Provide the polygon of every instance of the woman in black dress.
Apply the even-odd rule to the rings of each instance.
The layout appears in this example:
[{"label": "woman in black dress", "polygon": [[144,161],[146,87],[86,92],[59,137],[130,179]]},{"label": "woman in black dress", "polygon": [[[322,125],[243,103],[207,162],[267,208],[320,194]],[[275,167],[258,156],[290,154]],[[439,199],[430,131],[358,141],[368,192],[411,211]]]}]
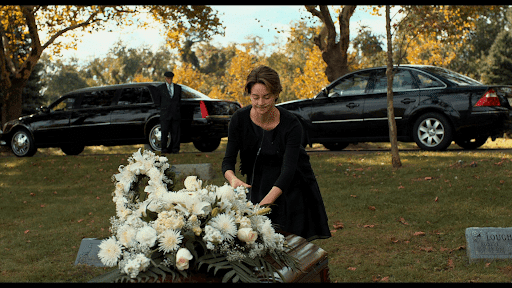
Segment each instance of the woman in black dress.
[{"label": "woman in black dress", "polygon": [[[285,109],[274,106],[282,89],[278,75],[276,71],[266,66],[261,66],[256,68],[249,74],[245,88],[245,93],[250,96],[252,105],[247,106],[236,111],[229,124],[228,141],[222,165],[223,174],[232,187],[246,186],[250,190],[248,197],[251,202],[261,204],[274,204],[271,212],[268,216],[281,230],[301,236],[309,241],[321,238],[330,238],[330,234],[326,212],[316,179],[309,161],[309,157],[301,144],[302,134],[302,128],[298,119],[291,113]],[[241,160],[240,169],[241,174],[247,176],[246,182],[239,179],[234,173],[238,152]]]}]

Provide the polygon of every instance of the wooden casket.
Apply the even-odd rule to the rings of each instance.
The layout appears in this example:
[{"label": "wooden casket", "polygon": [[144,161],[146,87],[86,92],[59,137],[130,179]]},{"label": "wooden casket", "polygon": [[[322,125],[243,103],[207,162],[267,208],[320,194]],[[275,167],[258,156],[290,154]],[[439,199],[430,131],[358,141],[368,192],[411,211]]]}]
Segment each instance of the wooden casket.
[{"label": "wooden casket", "polygon": [[[279,269],[284,278],[284,282],[288,283],[307,282],[330,282],[329,275],[328,260],[328,256],[327,252],[316,245],[309,242],[303,238],[293,234],[288,234],[286,239],[290,247],[287,253],[297,259],[299,263],[298,267],[301,271],[294,271],[287,267],[282,267],[273,262],[273,266]],[[187,283],[198,283],[205,282],[214,283],[221,282],[222,276],[215,276],[211,273],[202,272],[198,272],[186,278],[181,278],[174,282]],[[112,272],[98,276],[88,282],[112,282]],[[161,282],[173,282],[169,277],[168,277]],[[262,282],[268,282],[264,279],[262,279]]]}]

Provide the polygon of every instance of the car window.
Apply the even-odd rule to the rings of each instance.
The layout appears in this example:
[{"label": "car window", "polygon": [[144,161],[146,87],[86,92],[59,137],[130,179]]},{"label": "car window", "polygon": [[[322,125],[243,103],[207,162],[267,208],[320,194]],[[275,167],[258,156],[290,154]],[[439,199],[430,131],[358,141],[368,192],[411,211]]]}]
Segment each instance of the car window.
[{"label": "car window", "polygon": [[142,87],[141,103],[153,103],[153,102],[149,89],[146,87]]},{"label": "car window", "polygon": [[417,73],[417,75],[416,75],[419,81],[419,84],[420,88],[430,88],[445,87],[445,84],[434,78],[429,75],[422,73]]},{"label": "car window", "polygon": [[460,86],[477,85],[481,85],[483,84],[473,79],[455,72],[444,68],[438,67],[429,66],[422,68],[429,72],[437,74],[447,79],[447,80]]},{"label": "car window", "polygon": [[121,95],[118,101],[118,105],[132,105],[139,104],[140,102],[141,88],[137,87],[133,88],[126,88],[122,89],[121,94]]},{"label": "car window", "polygon": [[364,94],[368,83],[370,78],[371,72],[369,71],[365,71],[360,73],[350,75],[342,79],[339,83],[329,90],[328,96],[330,97],[337,94],[342,96],[351,95]]},{"label": "car window", "polygon": [[85,92],[83,98],[81,102],[81,108],[86,108],[105,107],[110,105],[114,97],[115,93],[116,90],[112,89],[110,90],[102,90],[89,92]]},{"label": "car window", "polygon": [[76,99],[76,95],[71,96],[65,97],[64,97],[54,102],[49,108],[51,112],[62,111],[67,111],[72,109]]},{"label": "car window", "polygon": [[185,99],[210,99],[210,98],[202,93],[195,90],[189,87],[181,85],[182,91],[182,98]]},{"label": "car window", "polygon": [[[408,70],[401,69],[397,70],[395,68],[393,78],[393,91],[403,91],[407,90],[416,89],[416,85],[413,78],[411,74]],[[387,93],[387,78],[386,71],[384,68],[383,70],[379,70],[375,76],[374,80],[373,91],[375,93]]]}]

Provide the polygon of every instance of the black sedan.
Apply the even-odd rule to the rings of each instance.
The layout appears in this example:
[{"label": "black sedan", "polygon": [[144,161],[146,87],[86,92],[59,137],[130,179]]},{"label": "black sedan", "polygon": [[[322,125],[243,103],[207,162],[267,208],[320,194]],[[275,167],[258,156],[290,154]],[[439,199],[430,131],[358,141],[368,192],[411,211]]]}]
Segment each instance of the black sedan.
[{"label": "black sedan", "polygon": [[[489,137],[494,140],[508,130],[512,100],[512,86],[502,86],[484,85],[477,81],[447,69],[432,66],[414,65],[401,65],[394,68],[393,93],[394,114],[397,127],[397,140],[404,142],[415,142],[422,150],[444,150],[453,142],[466,149],[475,149],[484,144]],[[301,121],[304,131],[304,144],[322,143],[329,150],[342,150],[351,143],[364,142],[389,142],[389,134],[387,112],[387,86],[386,67],[380,67],[360,70],[344,75],[327,86],[312,99],[296,100],[278,104],[297,115]]]},{"label": "black sedan", "polygon": [[[156,87],[164,82],[153,82],[149,83],[138,83],[86,88],[67,93],[47,107],[41,107],[38,113],[22,117],[4,124],[0,133],[0,145],[9,145],[16,156],[32,156],[38,148],[49,147],[60,147],[66,155],[76,155],[82,152],[85,146],[94,145],[117,145],[148,144],[152,150],[160,150],[160,141],[161,137],[159,119],[160,107],[152,101],[155,93],[160,93]],[[222,137],[227,137],[229,122],[232,114],[241,107],[239,103],[212,99],[201,93],[181,84],[182,89],[181,120],[181,136],[180,141],[184,143],[192,142],[197,149],[204,152],[214,151],[219,145]]]}]

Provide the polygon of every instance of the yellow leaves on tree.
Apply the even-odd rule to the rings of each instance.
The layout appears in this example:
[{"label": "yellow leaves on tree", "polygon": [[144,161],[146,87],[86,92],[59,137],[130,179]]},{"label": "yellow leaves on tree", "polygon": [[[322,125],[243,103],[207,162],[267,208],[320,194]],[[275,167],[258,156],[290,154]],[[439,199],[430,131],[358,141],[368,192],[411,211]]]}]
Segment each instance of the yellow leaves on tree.
[{"label": "yellow leaves on tree", "polygon": [[193,68],[191,64],[185,63],[173,69],[174,75],[173,82],[185,85],[196,90],[200,91],[204,90],[202,86],[206,83],[203,79],[204,76],[200,72]]},{"label": "yellow leaves on tree", "polygon": [[404,39],[401,45],[408,46],[406,59],[409,63],[442,66],[447,66],[456,56],[457,49],[463,45],[467,39],[466,35],[475,28],[475,21],[484,10],[490,8],[485,6],[465,6],[443,5],[426,6],[415,5],[403,7],[406,15],[400,23],[400,31],[398,39]]},{"label": "yellow leaves on tree", "polygon": [[446,41],[442,41],[434,35],[430,34],[429,35],[419,34],[416,38],[413,44],[407,54],[407,61],[412,64],[431,65],[445,67],[453,60],[457,57],[457,49],[463,45],[463,42],[446,43]]},{"label": "yellow leaves on tree", "polygon": [[301,99],[312,98],[319,91],[329,83],[325,74],[325,69],[327,65],[325,63],[322,59],[321,53],[316,45],[311,49],[306,50],[306,59],[308,59],[302,73],[301,69],[297,68],[296,72],[297,76],[293,78],[295,79],[291,88],[297,99]]},{"label": "yellow leaves on tree", "polygon": [[235,56],[232,60],[225,74],[222,79],[226,86],[224,95],[226,100],[236,101],[245,106],[250,105],[250,98],[244,95],[244,86],[248,75],[252,69],[260,65],[261,65],[252,54],[237,49]]}]

